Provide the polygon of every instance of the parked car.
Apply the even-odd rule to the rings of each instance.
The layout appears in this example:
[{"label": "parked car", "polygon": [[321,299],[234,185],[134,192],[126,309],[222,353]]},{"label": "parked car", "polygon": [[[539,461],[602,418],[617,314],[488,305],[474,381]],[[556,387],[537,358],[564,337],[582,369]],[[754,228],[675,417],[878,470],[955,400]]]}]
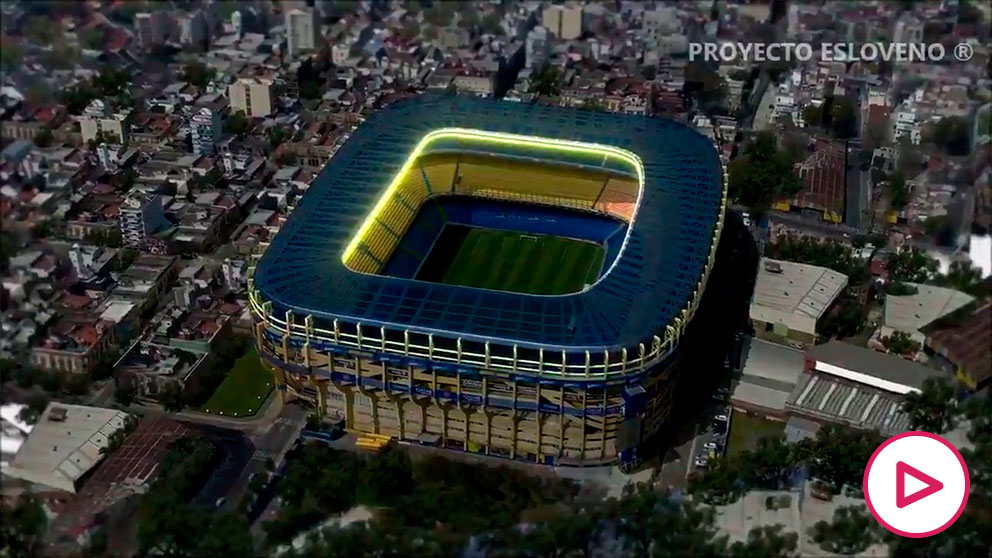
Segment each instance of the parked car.
[{"label": "parked car", "polygon": [[726,414],[717,414],[714,418],[714,420],[718,421],[722,421],[724,422],[729,421],[729,416]]},{"label": "parked car", "polygon": [[721,387],[717,388],[716,393],[722,395],[727,396],[725,395],[730,395],[730,390],[729,388],[724,386],[725,387]]},{"label": "parked car", "polygon": [[726,401],[726,395],[721,394],[717,393],[712,394],[712,399],[716,401],[721,403],[725,403]]},{"label": "parked car", "polygon": [[721,448],[721,444],[717,444],[716,442],[712,441],[705,443],[703,446],[704,449],[714,451],[719,451]]},{"label": "parked car", "polygon": [[714,420],[712,424],[713,429],[715,433],[721,435],[725,435],[728,427],[728,423],[724,421],[718,421]]},{"label": "parked car", "polygon": [[694,463],[697,468],[703,469],[708,468],[708,460],[706,459],[696,459]]}]

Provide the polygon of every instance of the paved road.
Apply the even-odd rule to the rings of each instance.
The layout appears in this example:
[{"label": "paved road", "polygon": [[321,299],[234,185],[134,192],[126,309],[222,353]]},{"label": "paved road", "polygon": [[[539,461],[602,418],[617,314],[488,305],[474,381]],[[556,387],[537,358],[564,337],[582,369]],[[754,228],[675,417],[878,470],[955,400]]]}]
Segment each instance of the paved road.
[{"label": "paved road", "polygon": [[294,404],[289,404],[282,407],[278,417],[265,429],[257,433],[253,438],[253,445],[252,452],[247,464],[242,470],[238,478],[227,493],[224,507],[231,509],[236,509],[241,499],[246,495],[251,476],[255,474],[263,475],[266,471],[266,463],[271,459],[276,469],[298,437],[305,424],[308,411],[305,407]]},{"label": "paved road", "polygon": [[840,225],[834,224],[817,219],[810,219],[799,215],[784,213],[775,211],[771,211],[766,214],[767,219],[774,224],[788,227],[809,234],[813,234],[824,237],[844,241],[849,240],[858,233],[857,229],[844,225]]},{"label": "paved road", "polygon": [[263,408],[261,412],[249,418],[232,418],[190,410],[185,410],[174,413],[164,411],[160,405],[154,404],[133,403],[126,409],[146,415],[165,415],[177,420],[212,426],[221,427],[240,431],[250,435],[264,429],[269,425],[275,422],[283,408],[282,402],[278,392],[273,390]]}]

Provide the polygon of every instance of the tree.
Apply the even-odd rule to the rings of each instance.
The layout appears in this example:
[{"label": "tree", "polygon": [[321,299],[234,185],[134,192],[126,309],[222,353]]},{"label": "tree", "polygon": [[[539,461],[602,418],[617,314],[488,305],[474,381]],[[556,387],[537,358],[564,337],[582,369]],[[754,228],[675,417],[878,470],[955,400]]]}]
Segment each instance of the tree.
[{"label": "tree", "polygon": [[992,278],[983,278],[982,270],[973,266],[969,260],[960,260],[951,263],[946,274],[940,274],[934,277],[932,282],[937,285],[953,288],[971,295],[981,300],[987,299],[992,293]]},{"label": "tree", "polygon": [[934,239],[939,246],[950,247],[954,247],[957,241],[957,230],[952,220],[945,215],[939,216],[932,216],[926,219],[924,223],[924,231],[926,235]]},{"label": "tree", "polygon": [[793,196],[802,186],[793,168],[793,162],[787,153],[779,148],[774,134],[767,132],[760,132],[744,146],[742,154],[732,161],[729,166],[729,186],[730,195],[746,206],[759,209],[767,208],[775,201]]},{"label": "tree", "polygon": [[845,96],[840,97],[834,97],[831,109],[831,128],[835,137],[842,139],[852,138],[857,136],[857,117],[853,101]]},{"label": "tree", "polygon": [[239,110],[228,117],[225,123],[226,131],[236,136],[240,139],[246,137],[252,126],[252,121],[245,115],[244,111]]},{"label": "tree", "polygon": [[926,283],[935,275],[938,267],[937,261],[930,258],[922,251],[917,248],[913,247],[893,255],[889,262],[889,269],[892,280],[913,283]]},{"label": "tree", "polygon": [[845,295],[839,300],[837,308],[817,322],[816,328],[818,335],[825,339],[843,339],[855,336],[863,329],[868,316],[867,309],[857,300]]},{"label": "tree", "polygon": [[434,2],[430,8],[424,11],[424,20],[431,25],[438,27],[444,27],[450,24],[454,14],[454,10],[451,4],[447,2]]},{"label": "tree", "polygon": [[905,177],[901,171],[896,170],[888,177],[889,191],[891,199],[891,205],[896,209],[902,209],[908,204],[910,192],[907,187]]},{"label": "tree", "polygon": [[561,84],[561,72],[557,67],[549,65],[544,65],[541,69],[532,75],[530,79],[530,92],[542,96],[556,96],[560,94]]},{"label": "tree", "polygon": [[803,108],[802,115],[806,126],[811,127],[818,127],[822,124],[823,118],[823,105],[818,105],[810,104]]},{"label": "tree", "polygon": [[459,13],[458,24],[459,27],[471,29],[479,24],[481,20],[479,14],[475,8],[469,4]]},{"label": "tree", "polygon": [[20,496],[15,504],[11,506],[5,501],[0,511],[2,518],[0,522],[0,555],[14,557],[27,557],[39,555],[39,544],[45,532],[47,524],[47,517],[39,498],[29,492]]},{"label": "tree", "polygon": [[782,525],[756,527],[750,530],[746,542],[735,542],[730,546],[728,554],[731,558],[790,558],[798,555],[797,551],[798,535],[792,532],[784,533]]},{"label": "tree", "polygon": [[936,434],[942,434],[953,429],[956,423],[957,418],[961,413],[961,409],[958,404],[954,387],[944,378],[932,377],[925,380],[920,392],[912,392],[907,395],[901,408],[910,416],[910,429],[924,431]]},{"label": "tree", "polygon": [[60,378],[62,391],[71,395],[85,395],[88,391],[91,383],[90,378],[87,374],[64,373]]},{"label": "tree", "polygon": [[103,50],[106,43],[106,30],[101,26],[85,28],[78,32],[79,41],[82,46],[89,50]]},{"label": "tree", "polygon": [[169,381],[162,389],[159,395],[159,400],[162,405],[164,410],[170,412],[176,412],[181,411],[185,404],[182,386],[177,381]]},{"label": "tree", "polygon": [[497,11],[492,11],[483,16],[481,23],[481,28],[483,33],[501,36],[505,34],[502,24],[502,17]]},{"label": "tree", "polygon": [[197,87],[205,87],[210,83],[214,76],[214,70],[203,63],[199,61],[192,61],[185,65],[181,78],[184,82]]},{"label": "tree", "polygon": [[137,394],[137,390],[133,381],[129,378],[120,378],[114,392],[115,401],[124,406],[129,406],[133,401]]},{"label": "tree", "polygon": [[881,338],[881,342],[886,349],[891,352],[898,355],[909,355],[915,353],[920,347],[919,343],[915,342],[907,333],[900,331],[894,331],[891,335]]},{"label": "tree", "polygon": [[549,518],[539,523],[522,536],[519,545],[524,554],[553,558],[578,555],[583,556],[590,556],[600,534],[602,510],[586,508],[575,510],[558,511]]},{"label": "tree", "polygon": [[626,490],[617,507],[615,513],[617,535],[626,550],[635,556],[706,556],[721,553],[725,545],[725,539],[716,537],[717,531],[714,522],[714,510],[709,507],[699,507],[687,502],[679,503],[671,499],[667,493],[660,492],[645,484],[640,484]]},{"label": "tree", "polygon": [[51,130],[47,128],[43,128],[39,133],[35,135],[34,140],[35,145],[41,148],[50,147],[54,139],[53,134]]},{"label": "tree", "polygon": [[932,138],[933,142],[944,149],[949,155],[956,156],[966,156],[970,151],[970,133],[968,121],[965,118],[957,116],[947,116],[938,121],[934,129]]},{"label": "tree", "polygon": [[30,424],[34,424],[47,407],[49,403],[49,397],[43,393],[36,393],[31,394],[26,401],[26,406],[19,412],[18,419]]},{"label": "tree", "polygon": [[866,432],[835,424],[825,424],[819,429],[815,439],[795,448],[800,460],[808,461],[811,475],[826,482],[838,494],[845,485],[860,486],[863,480],[864,468],[874,451],[884,440],[877,432]]},{"label": "tree", "polygon": [[269,142],[272,149],[276,148],[284,142],[292,137],[292,133],[284,128],[278,127],[274,127],[269,130],[268,135]]},{"label": "tree", "polygon": [[4,72],[11,72],[19,68],[23,62],[25,52],[24,48],[21,44],[8,40],[4,40],[0,46],[0,68]]},{"label": "tree", "polygon": [[827,552],[850,555],[860,553],[866,550],[873,544],[879,540],[879,525],[863,506],[846,506],[835,510],[832,522],[822,520],[813,525],[809,532],[816,543]]},{"label": "tree", "polygon": [[48,46],[55,42],[60,36],[59,31],[60,27],[47,17],[32,17],[26,24],[24,28],[24,35],[31,41],[41,46]]},{"label": "tree", "polygon": [[919,291],[917,287],[898,281],[890,281],[886,287],[886,294],[893,296],[908,296],[917,294]]}]

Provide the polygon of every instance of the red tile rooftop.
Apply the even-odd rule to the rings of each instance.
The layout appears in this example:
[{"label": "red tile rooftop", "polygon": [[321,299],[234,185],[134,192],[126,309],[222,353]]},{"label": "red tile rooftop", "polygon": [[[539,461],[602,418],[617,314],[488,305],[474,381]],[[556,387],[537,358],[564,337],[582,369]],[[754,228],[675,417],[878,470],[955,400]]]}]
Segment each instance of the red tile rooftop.
[{"label": "red tile rooftop", "polygon": [[242,309],[241,305],[234,303],[224,303],[218,309],[220,313],[227,315],[234,315],[240,313]]}]

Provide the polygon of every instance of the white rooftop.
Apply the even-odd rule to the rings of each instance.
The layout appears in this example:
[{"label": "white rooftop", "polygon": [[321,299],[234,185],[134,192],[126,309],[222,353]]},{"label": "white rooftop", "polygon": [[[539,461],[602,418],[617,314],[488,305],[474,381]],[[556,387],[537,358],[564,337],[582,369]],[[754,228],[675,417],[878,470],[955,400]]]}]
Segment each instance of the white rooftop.
[{"label": "white rooftop", "polygon": [[75,493],[75,482],[100,461],[103,457],[100,450],[108,445],[109,435],[124,426],[127,414],[117,410],[59,403],[51,403],[43,413],[5,472],[8,476]]},{"label": "white rooftop", "polygon": [[816,322],[847,284],[848,276],[827,268],[799,263],[762,258],[759,268],[750,309],[750,319],[774,324],[779,323],[786,325],[793,330],[815,335]]},{"label": "white rooftop", "polygon": [[924,338],[919,330],[928,324],[972,302],[974,297],[954,289],[924,284],[908,283],[907,285],[917,290],[917,294],[898,296],[886,296],[882,333],[884,337],[894,331],[906,332],[918,342]]}]

